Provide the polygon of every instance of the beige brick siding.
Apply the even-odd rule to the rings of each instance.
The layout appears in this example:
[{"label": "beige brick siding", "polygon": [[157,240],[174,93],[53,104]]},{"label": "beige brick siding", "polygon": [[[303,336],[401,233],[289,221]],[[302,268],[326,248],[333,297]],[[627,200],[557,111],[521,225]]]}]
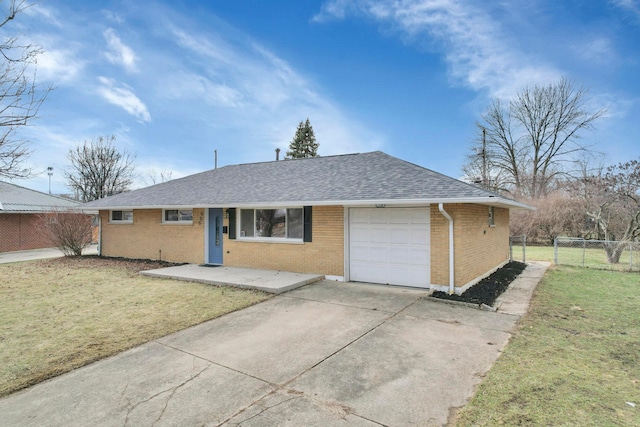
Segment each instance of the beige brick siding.
[{"label": "beige brick siding", "polygon": [[133,210],[133,224],[117,224],[109,222],[109,211],[101,211],[102,236],[101,253],[105,256],[148,259],[160,259],[165,261],[195,263],[200,264],[204,263],[205,209],[193,209],[193,223],[188,225],[162,224],[162,209],[155,209],[151,210]]},{"label": "beige brick siding", "polygon": [[[340,276],[344,276],[344,208],[340,206],[315,206],[313,210],[313,241],[305,243],[276,243],[229,240],[227,233],[223,239],[223,264],[227,266],[272,269]],[[162,223],[162,209],[150,210],[134,210],[133,224],[109,224],[108,211],[100,211],[102,223],[102,254],[106,256],[119,256],[132,258],[159,259],[176,262],[204,263],[205,231],[205,209],[194,209],[194,220],[192,225],[170,225]],[[444,209],[454,218],[455,272],[455,285],[460,287],[497,266],[508,259],[509,245],[509,209],[494,208],[495,227],[488,226],[488,206],[468,204],[445,204]],[[431,284],[447,286],[449,282],[448,221],[439,211],[437,205],[431,205]]]},{"label": "beige brick siding", "polygon": [[[494,208],[494,228],[488,225],[488,206],[469,204],[445,204],[444,209],[454,219],[454,232],[455,266],[454,270],[455,286],[460,287],[504,262],[509,259],[509,209]],[[431,283],[438,285],[449,285],[449,280],[448,221],[439,211],[437,205],[431,205]]]},{"label": "beige brick siding", "polygon": [[[229,240],[226,234],[223,242],[224,258],[224,265],[229,266],[271,269],[307,273],[318,273],[327,275],[344,276],[344,210],[342,206],[314,206],[312,212],[312,241],[301,244],[284,243],[253,242],[238,240]],[[224,225],[228,225],[227,219]]]}]

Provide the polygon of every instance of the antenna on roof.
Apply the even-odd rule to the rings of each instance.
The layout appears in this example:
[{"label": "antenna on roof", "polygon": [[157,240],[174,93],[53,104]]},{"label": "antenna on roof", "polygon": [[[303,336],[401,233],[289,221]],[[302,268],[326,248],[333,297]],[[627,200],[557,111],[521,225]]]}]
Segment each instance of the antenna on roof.
[{"label": "antenna on roof", "polygon": [[217,169],[217,165],[218,159],[217,149],[215,149],[214,152],[214,169]]}]

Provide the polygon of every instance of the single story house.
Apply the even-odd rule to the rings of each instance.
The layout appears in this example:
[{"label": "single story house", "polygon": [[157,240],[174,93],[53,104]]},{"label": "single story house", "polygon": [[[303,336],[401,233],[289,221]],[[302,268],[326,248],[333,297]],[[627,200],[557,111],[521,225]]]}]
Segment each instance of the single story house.
[{"label": "single story house", "polygon": [[80,203],[75,201],[33,190],[6,182],[0,181],[0,253],[53,247],[50,239],[43,231],[39,224],[41,215],[54,212],[78,207]]},{"label": "single story house", "polygon": [[152,259],[192,263],[257,268],[322,274],[330,279],[462,291],[509,260],[509,209],[529,209],[527,205],[377,151],[366,153],[231,165],[87,203],[84,208],[100,211],[100,253],[105,256]]}]

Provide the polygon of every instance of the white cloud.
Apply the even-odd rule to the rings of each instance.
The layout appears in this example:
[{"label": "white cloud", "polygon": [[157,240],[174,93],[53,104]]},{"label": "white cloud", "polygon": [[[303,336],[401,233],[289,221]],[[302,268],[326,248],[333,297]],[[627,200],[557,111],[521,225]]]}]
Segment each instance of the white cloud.
[{"label": "white cloud", "polygon": [[639,16],[640,18],[640,3],[636,0],[611,0],[611,3],[620,8],[625,10],[626,11],[631,12]]},{"label": "white cloud", "polygon": [[131,73],[137,72],[137,57],[132,49],[128,46],[124,44],[112,28],[110,28],[104,31],[103,35],[107,43],[109,50],[105,54],[106,58],[113,64],[122,66],[127,71]]},{"label": "white cloud", "polygon": [[57,84],[70,82],[75,80],[77,76],[81,73],[85,65],[85,61],[78,59],[73,51],[62,49],[55,49],[51,48],[44,51],[37,59],[38,71],[38,77],[46,81],[52,81]]},{"label": "white cloud", "polygon": [[[203,100],[216,109],[208,113],[208,122],[219,132],[221,128],[235,134],[240,128],[244,137],[242,141],[257,159],[273,158],[273,150],[278,147],[285,151],[294,134],[298,122],[309,117],[320,143],[320,154],[325,155],[380,149],[384,144],[384,138],[371,129],[361,124],[350,114],[322,95],[321,89],[281,58],[255,41],[245,37],[225,37],[211,32],[199,33],[170,26],[169,31],[174,41],[182,48],[188,50],[188,56],[197,67],[189,63],[182,63],[183,71],[166,77],[165,94],[168,98],[191,98]],[[199,73],[194,73],[196,67]]]},{"label": "white cloud", "polygon": [[125,85],[119,85],[115,80],[104,77],[97,77],[102,85],[96,90],[104,99],[113,104],[122,108],[130,114],[142,121],[147,122],[151,121],[151,117],[146,106],[133,92],[131,88]]},{"label": "white cloud", "polygon": [[316,22],[324,22],[334,19],[343,19],[350,14],[360,15],[387,26],[398,32],[412,44],[430,44],[435,39],[446,53],[445,58],[449,65],[452,78],[474,90],[487,90],[491,96],[508,97],[523,86],[538,83],[547,83],[560,77],[561,73],[553,67],[542,64],[536,59],[527,57],[509,44],[509,37],[501,32],[500,25],[481,7],[476,7],[470,2],[461,3],[457,0],[400,0],[391,2],[382,0],[330,0],[322,6],[320,13],[312,19]]},{"label": "white cloud", "polygon": [[62,27],[62,24],[57,17],[55,12],[51,9],[46,7],[41,4],[35,3],[27,6],[23,11],[26,14],[32,17],[42,17],[45,21],[58,27]]}]

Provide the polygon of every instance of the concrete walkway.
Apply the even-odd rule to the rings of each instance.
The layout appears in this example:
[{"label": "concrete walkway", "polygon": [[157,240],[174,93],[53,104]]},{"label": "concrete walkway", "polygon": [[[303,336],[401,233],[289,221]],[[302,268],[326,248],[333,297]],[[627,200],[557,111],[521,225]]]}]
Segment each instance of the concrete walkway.
[{"label": "concrete walkway", "polygon": [[[0,264],[18,262],[29,261],[41,259],[47,259],[63,257],[65,255],[57,248],[46,248],[44,249],[39,249],[22,251],[8,252],[0,253]],[[83,250],[83,255],[98,255],[97,245],[93,244]]]},{"label": "concrete walkway", "polygon": [[[192,426],[352,426],[440,426],[446,424],[452,409],[465,405],[479,382],[500,354],[517,325],[519,315],[479,310],[426,298],[427,291],[376,285],[323,281],[275,297],[264,302],[143,345],[17,393],[0,400],[0,425],[23,426]],[[540,278],[545,266],[525,271],[530,279]]]},{"label": "concrete walkway", "polygon": [[278,294],[313,283],[324,279],[324,275],[305,274],[281,271],[218,266],[203,266],[192,264],[144,271],[140,273],[148,276],[196,282],[220,286],[229,286],[250,289],[255,289],[271,293]]}]

